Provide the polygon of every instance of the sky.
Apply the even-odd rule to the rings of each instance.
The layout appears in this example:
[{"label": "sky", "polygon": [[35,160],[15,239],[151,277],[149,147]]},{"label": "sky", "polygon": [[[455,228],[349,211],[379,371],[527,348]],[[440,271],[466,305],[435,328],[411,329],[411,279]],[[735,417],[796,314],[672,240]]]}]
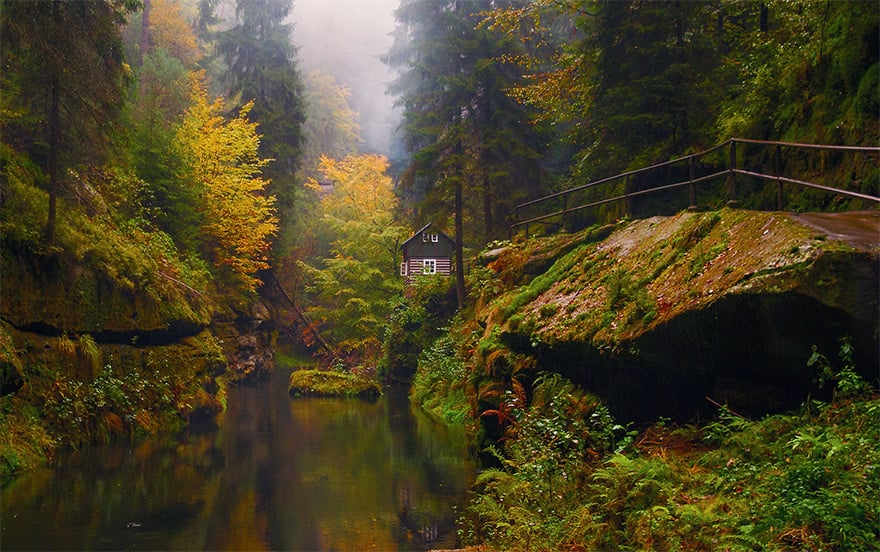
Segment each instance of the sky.
[{"label": "sky", "polygon": [[394,73],[379,58],[389,50],[393,40],[391,34],[395,26],[393,14],[400,0],[293,0],[293,41],[299,49],[297,56],[300,70],[319,69],[335,77],[339,83],[347,85],[352,91],[351,102],[354,109],[359,112],[366,152],[389,155],[392,133],[400,117],[393,108],[393,98],[385,94],[386,84],[394,78]]}]

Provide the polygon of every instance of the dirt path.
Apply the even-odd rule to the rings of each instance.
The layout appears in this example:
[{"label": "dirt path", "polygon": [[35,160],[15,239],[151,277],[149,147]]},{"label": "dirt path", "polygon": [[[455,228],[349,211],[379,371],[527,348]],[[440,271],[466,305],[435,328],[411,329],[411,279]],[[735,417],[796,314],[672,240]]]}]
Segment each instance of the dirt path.
[{"label": "dirt path", "polygon": [[832,213],[804,213],[791,215],[793,219],[800,221],[806,225],[826,234],[828,239],[839,240],[846,242],[858,249],[872,251],[880,250],[880,211],[854,211],[856,212]]}]

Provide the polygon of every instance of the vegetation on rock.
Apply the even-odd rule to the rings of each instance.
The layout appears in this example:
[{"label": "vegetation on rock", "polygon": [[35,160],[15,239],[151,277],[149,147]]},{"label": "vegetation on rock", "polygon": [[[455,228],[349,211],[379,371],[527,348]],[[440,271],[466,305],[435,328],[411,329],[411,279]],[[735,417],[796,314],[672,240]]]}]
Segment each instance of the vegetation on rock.
[{"label": "vegetation on rock", "polygon": [[357,374],[326,370],[296,370],[290,376],[289,389],[290,395],[297,396],[342,397],[354,397],[368,399],[377,399],[382,393],[381,388],[373,381]]},{"label": "vegetation on rock", "polygon": [[[677,422],[657,416],[637,428],[630,420],[614,416],[608,402],[571,374],[560,375],[565,355],[576,358],[584,348],[594,350],[593,364],[578,365],[594,385],[603,378],[622,378],[630,393],[636,393],[638,375],[602,371],[601,363],[614,364],[618,358],[652,359],[652,348],[670,344],[661,337],[656,343],[644,340],[679,320],[716,307],[723,296],[737,296],[757,306],[765,295],[780,310],[798,293],[822,304],[816,312],[831,316],[834,308],[871,325],[877,299],[874,287],[861,288],[861,263],[876,263],[876,257],[824,236],[787,214],[724,210],[618,223],[614,228],[592,228],[582,233],[491,245],[484,265],[468,274],[475,306],[455,316],[446,332],[422,352],[410,396],[446,422],[463,424],[494,459],[478,478],[475,498],[461,519],[463,541],[496,549],[536,550],[725,548],[735,550],[807,548],[873,548],[879,544],[875,437],[879,435],[877,382],[863,380],[877,362],[870,350],[862,355],[868,366],[858,371],[851,339],[843,340],[839,362],[804,344],[797,365],[787,368],[792,379],[814,379],[835,387],[800,396],[801,409],[786,413],[770,412],[750,420],[726,405],[710,418],[695,415]],[[864,310],[856,306],[855,295],[874,306]],[[868,270],[863,280],[876,282],[877,274]],[[660,381],[645,384],[657,395]],[[565,342],[559,357],[550,353]]]}]

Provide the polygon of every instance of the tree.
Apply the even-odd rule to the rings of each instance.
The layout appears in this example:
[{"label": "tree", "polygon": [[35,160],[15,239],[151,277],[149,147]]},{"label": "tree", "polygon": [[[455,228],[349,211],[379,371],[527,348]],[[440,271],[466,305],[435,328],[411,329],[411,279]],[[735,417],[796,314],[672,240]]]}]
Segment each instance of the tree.
[{"label": "tree", "polygon": [[394,13],[398,23],[394,45],[385,59],[401,73],[390,89],[403,109],[402,131],[405,147],[412,156],[401,180],[409,202],[415,207],[434,213],[453,212],[456,231],[457,287],[460,303],[464,301],[463,252],[466,216],[471,240],[486,241],[503,233],[505,219],[516,203],[540,192],[548,180],[541,162],[543,141],[540,127],[534,127],[527,109],[511,100],[505,91],[516,83],[516,72],[504,56],[516,52],[518,46],[504,35],[478,25],[482,18],[479,14],[498,3],[484,0],[437,2],[426,0],[408,0]]},{"label": "tree", "polygon": [[[385,157],[377,155],[348,156],[341,160],[322,157],[319,168],[324,178],[333,184],[332,192],[325,194],[321,201],[322,224],[333,238],[328,255],[313,266],[301,264],[311,282],[309,288],[316,300],[315,305],[307,310],[314,321],[329,326],[329,334],[342,351],[358,359],[373,358],[379,354],[381,331],[389,314],[389,299],[401,292],[397,261],[399,246],[409,233],[408,229],[394,224],[393,218],[397,203],[390,178],[387,174],[389,163]],[[318,190],[318,183],[312,180],[308,186]]]},{"label": "tree", "polygon": [[49,203],[46,228],[47,243],[54,244],[60,181],[67,170],[82,164],[96,164],[110,147],[128,75],[127,66],[123,61],[120,28],[137,3],[133,0],[100,1],[96,0],[65,1],[53,0],[49,2],[3,2],[0,8],[0,54],[2,58],[2,90],[18,90],[15,108],[31,116],[18,118],[3,131],[27,149],[48,174]]},{"label": "tree", "polygon": [[724,75],[729,93],[722,98],[722,109],[717,122],[719,137],[744,136],[754,138],[862,145],[876,145],[880,132],[877,123],[880,116],[880,10],[875,3],[858,1],[795,4],[774,0],[763,2],[724,2],[719,11],[720,27],[725,48]]},{"label": "tree", "polygon": [[363,141],[360,135],[361,128],[358,122],[358,114],[349,103],[351,92],[346,86],[338,84],[332,76],[317,70],[312,70],[306,74],[304,81],[305,87],[306,119],[303,127],[305,138],[302,165],[302,173],[308,178],[316,178],[319,174],[318,169],[322,155],[337,160],[355,154]]},{"label": "tree", "polygon": [[230,91],[238,106],[253,102],[249,115],[258,124],[262,137],[260,156],[271,161],[265,168],[265,174],[272,181],[267,191],[277,197],[280,222],[282,249],[294,239],[291,233],[294,227],[295,175],[299,166],[303,139],[302,126],[304,119],[303,86],[295,61],[296,50],[291,43],[291,26],[283,22],[290,12],[292,0],[238,0],[236,4],[237,25],[218,34],[218,51],[226,61],[228,67],[227,76]]},{"label": "tree", "polygon": [[691,147],[698,148],[714,145],[714,127],[721,90],[711,77],[721,62],[714,31],[716,22],[707,4],[691,2],[598,2],[591,32],[582,43],[583,55],[595,56],[594,99],[591,111],[592,135],[599,147],[589,162],[599,165],[605,174],[647,165],[679,155]]},{"label": "tree", "polygon": [[181,162],[173,145],[175,134],[192,99],[190,70],[194,68],[201,56],[194,31],[186,19],[183,6],[176,0],[150,0],[144,4],[144,13],[134,17],[123,33],[129,51],[137,50],[139,62],[134,69],[135,80],[126,107],[128,119],[131,158],[136,175],[143,181],[139,201],[143,211],[142,216],[174,238],[178,245],[194,247],[201,224],[196,192],[178,177]]},{"label": "tree", "polygon": [[193,28],[185,16],[181,3],[177,0],[148,0],[152,3],[151,16],[149,23],[150,41],[152,48],[166,50],[171,56],[180,60],[182,64],[188,68],[193,68],[202,56]]},{"label": "tree", "polygon": [[137,85],[132,92],[127,106],[131,159],[136,174],[144,183],[140,201],[147,219],[174,238],[179,245],[194,245],[200,222],[196,191],[179,178],[180,160],[174,147],[175,135],[192,100],[191,75],[177,58],[170,56],[166,50],[160,48],[145,55],[137,75]]},{"label": "tree", "polygon": [[214,264],[219,267],[228,267],[247,289],[254,290],[260,282],[254,275],[260,270],[269,268],[267,257],[270,238],[277,230],[273,196],[264,193],[268,182],[258,175],[269,162],[258,155],[260,138],[256,131],[258,124],[247,121],[251,104],[245,104],[236,116],[227,121],[222,117],[225,107],[221,98],[209,104],[206,89],[193,78],[193,105],[188,110],[175,139],[186,168],[180,176],[198,191],[204,218],[203,233],[208,240],[207,247]]}]

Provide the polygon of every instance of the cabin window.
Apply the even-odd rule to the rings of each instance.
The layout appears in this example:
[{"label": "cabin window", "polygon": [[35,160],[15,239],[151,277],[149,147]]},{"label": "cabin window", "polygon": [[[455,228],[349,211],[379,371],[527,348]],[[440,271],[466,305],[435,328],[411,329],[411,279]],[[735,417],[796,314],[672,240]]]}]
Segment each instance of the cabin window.
[{"label": "cabin window", "polygon": [[406,262],[402,262],[401,264],[400,262],[400,275],[402,276],[406,276],[407,274],[407,264]]},{"label": "cabin window", "polygon": [[436,259],[423,259],[423,265],[422,274],[427,275],[432,275],[437,273],[437,263]]},{"label": "cabin window", "polygon": [[439,235],[436,233],[431,233],[430,238],[431,236],[431,242],[436,243],[440,242],[439,241]]},{"label": "cabin window", "polygon": [[423,242],[428,243],[426,242],[438,243],[439,241],[439,236],[437,233],[423,232],[422,236]]}]

